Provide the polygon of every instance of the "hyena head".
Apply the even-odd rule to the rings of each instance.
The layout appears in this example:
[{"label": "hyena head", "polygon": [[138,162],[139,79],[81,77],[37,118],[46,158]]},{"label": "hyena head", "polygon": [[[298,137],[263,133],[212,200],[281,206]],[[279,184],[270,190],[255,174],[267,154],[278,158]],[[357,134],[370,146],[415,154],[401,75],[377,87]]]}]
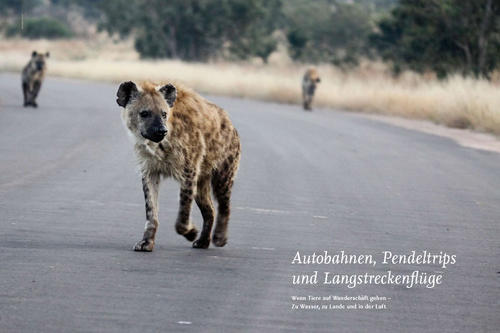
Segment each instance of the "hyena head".
[{"label": "hyena head", "polygon": [[50,56],[49,52],[43,53],[38,53],[37,51],[33,51],[30,63],[31,67],[36,71],[44,71],[46,67],[46,59]]},{"label": "hyena head", "polygon": [[319,83],[321,81],[317,70],[315,69],[317,68],[311,68],[308,70],[309,78],[310,80],[315,83]]},{"label": "hyena head", "polygon": [[124,108],[122,112],[122,118],[126,126],[136,139],[140,141],[146,139],[157,143],[163,140],[167,134],[168,130],[167,118],[176,99],[177,93],[176,89],[171,83],[163,86],[155,86],[150,83],[144,83],[138,87],[135,83],[129,81],[122,83],[119,87],[117,94],[117,103]]}]

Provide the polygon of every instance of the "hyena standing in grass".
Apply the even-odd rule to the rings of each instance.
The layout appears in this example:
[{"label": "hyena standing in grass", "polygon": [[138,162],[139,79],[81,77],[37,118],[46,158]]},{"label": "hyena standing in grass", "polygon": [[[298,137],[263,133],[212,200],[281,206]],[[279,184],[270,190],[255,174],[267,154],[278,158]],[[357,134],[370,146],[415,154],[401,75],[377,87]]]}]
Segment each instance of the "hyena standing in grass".
[{"label": "hyena standing in grass", "polygon": [[49,56],[49,52],[44,54],[33,51],[31,58],[27,65],[24,68],[22,72],[22,85],[24,101],[24,106],[30,106],[37,107],[36,99],[40,90],[45,75],[46,69],[46,60]]},{"label": "hyena standing in grass", "polygon": [[315,68],[308,68],[303,77],[302,84],[303,106],[304,110],[312,110],[311,106],[313,97],[315,93],[316,87],[320,80],[319,74]]},{"label": "hyena standing in grass", "polygon": [[[216,246],[224,246],[227,241],[227,230],[230,213],[230,203],[231,191],[239,164],[240,154],[240,142],[238,134],[225,111],[183,86],[175,87],[171,84],[156,86],[151,83],[144,83],[138,86],[131,81],[120,84],[117,94],[117,102],[122,108],[122,118],[135,143],[135,150],[141,169],[147,220],[143,237],[134,247],[134,251],[153,251],[155,236],[158,226],[158,193],[161,177],[172,177],[180,183],[180,205],[175,226],[177,232],[193,243],[193,248],[208,248],[215,214],[211,198],[211,189],[218,203],[217,219],[212,240]],[[200,210],[203,218],[203,226],[199,238],[194,242],[198,232],[190,219],[190,213],[193,197]]]}]

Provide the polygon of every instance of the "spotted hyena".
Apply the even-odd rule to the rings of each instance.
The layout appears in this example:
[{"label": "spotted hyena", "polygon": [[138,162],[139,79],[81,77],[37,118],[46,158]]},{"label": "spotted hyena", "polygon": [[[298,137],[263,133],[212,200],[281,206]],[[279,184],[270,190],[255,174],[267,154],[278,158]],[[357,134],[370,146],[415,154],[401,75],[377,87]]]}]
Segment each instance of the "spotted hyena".
[{"label": "spotted hyena", "polygon": [[321,81],[318,73],[315,68],[309,68],[305,73],[303,77],[302,84],[303,106],[304,110],[311,110],[312,99],[313,99],[317,84]]},{"label": "spotted hyena", "polygon": [[[147,220],[143,237],[134,247],[134,251],[153,251],[158,224],[158,191],[161,178],[172,177],[180,183],[180,204],[175,227],[177,232],[193,243],[193,248],[208,248],[215,214],[211,198],[211,189],[218,203],[217,219],[212,240],[216,246],[224,246],[227,241],[227,230],[230,213],[230,203],[231,191],[239,164],[240,154],[240,142],[238,134],[225,111],[216,105],[209,102],[191,90],[181,85],[166,84],[161,87],[148,82],[139,85],[129,81],[120,85],[117,94],[117,102],[122,108],[122,120],[135,142],[135,150],[141,170]],[[190,219],[190,213],[193,197],[200,210],[203,218],[203,226],[199,238],[194,242],[198,232]]]},{"label": "spotted hyena", "polygon": [[46,69],[46,60],[49,56],[49,52],[44,53],[39,53],[33,50],[31,58],[27,65],[24,68],[22,72],[22,85],[24,101],[24,106],[30,106],[37,107],[36,99],[40,90],[45,75]]}]

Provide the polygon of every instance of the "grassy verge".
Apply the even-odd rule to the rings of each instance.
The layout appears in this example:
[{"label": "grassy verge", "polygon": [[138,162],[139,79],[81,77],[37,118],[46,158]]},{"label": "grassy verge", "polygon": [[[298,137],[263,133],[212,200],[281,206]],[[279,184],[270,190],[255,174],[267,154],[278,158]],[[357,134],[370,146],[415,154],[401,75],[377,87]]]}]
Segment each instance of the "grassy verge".
[{"label": "grassy verge", "polygon": [[[165,81],[171,79],[182,81],[200,92],[286,103],[301,104],[300,81],[306,66],[294,64],[284,58],[274,57],[269,65],[243,63],[187,63],[179,61],[141,61],[129,44],[111,43],[107,40],[90,42],[74,41],[39,41],[34,43],[22,40],[7,41],[0,39],[0,71],[19,71],[28,60],[31,49],[50,50],[53,57],[48,61],[49,75],[115,82],[127,80],[142,80]],[[451,127],[472,129],[500,135],[500,85],[498,81],[489,82],[484,80],[466,79],[459,76],[454,76],[445,81],[438,81],[431,77],[407,73],[396,79],[390,76],[383,64],[367,63],[352,71],[343,72],[329,65],[318,66],[322,79],[314,102],[315,106],[393,115],[410,118],[431,120],[436,123]]]}]

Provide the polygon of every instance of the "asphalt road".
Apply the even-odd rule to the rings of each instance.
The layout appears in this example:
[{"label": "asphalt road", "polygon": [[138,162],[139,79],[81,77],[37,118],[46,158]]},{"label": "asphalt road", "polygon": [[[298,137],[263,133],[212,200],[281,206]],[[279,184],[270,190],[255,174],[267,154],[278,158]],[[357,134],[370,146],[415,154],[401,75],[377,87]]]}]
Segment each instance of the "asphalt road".
[{"label": "asphalt road", "polygon": [[[48,78],[41,90],[38,109],[21,107],[20,76],[3,73],[0,77],[0,332],[269,332],[288,331],[311,332],[498,332],[500,277],[500,155],[461,147],[450,140],[396,127],[347,113],[320,109],[308,114],[295,106],[221,97],[209,98],[228,110],[242,138],[242,163],[233,196],[233,212],[229,227],[228,246],[199,251],[173,230],[179,192],[176,182],[164,182],[160,196],[160,226],[154,253],[136,253],[130,249],[141,236],[145,219],[142,191],[131,144],[122,125],[115,99],[117,85],[61,79]],[[292,275],[317,271],[347,274],[380,273],[443,272],[442,284],[434,288],[387,285],[361,285],[351,289],[343,285],[324,285],[321,278],[317,285],[292,285]],[[293,310],[291,296],[384,296],[387,310]],[[291,265],[295,253],[309,254],[328,250],[332,255],[342,250],[350,254],[373,254],[378,262],[375,267],[363,265]],[[458,262],[443,269],[438,265],[384,265],[380,263],[384,249],[400,254],[423,251],[455,253]],[[199,226],[201,219],[196,207],[192,216]]]}]

